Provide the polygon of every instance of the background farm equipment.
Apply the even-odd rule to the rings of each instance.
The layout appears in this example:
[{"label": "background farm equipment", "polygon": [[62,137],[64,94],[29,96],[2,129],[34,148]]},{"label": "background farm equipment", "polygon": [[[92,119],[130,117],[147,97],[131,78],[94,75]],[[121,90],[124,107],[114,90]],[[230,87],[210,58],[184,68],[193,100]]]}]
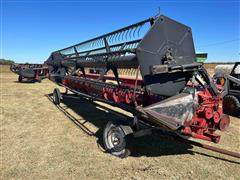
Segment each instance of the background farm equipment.
[{"label": "background farm equipment", "polygon": [[48,75],[48,66],[44,64],[14,64],[10,66],[10,70],[15,73],[19,75],[18,77],[18,81],[21,82],[22,82],[23,79],[31,80],[35,80],[39,82],[41,82],[42,79],[47,77]]},{"label": "background farm equipment", "polygon": [[197,53],[196,56],[196,62],[200,63],[204,63],[206,61],[208,54],[206,53]]},{"label": "background farm equipment", "polygon": [[235,116],[240,116],[240,62],[237,62],[233,65],[217,65],[215,68],[215,74],[213,78],[216,80],[216,83],[223,86],[223,111],[226,115],[227,114]]},{"label": "background farm equipment", "polygon": [[[222,109],[222,98],[219,93],[217,88],[205,70],[201,63],[196,62],[196,56],[192,36],[191,28],[188,27],[165,16],[150,18],[140,22],[84,42],[53,52],[45,63],[49,66],[49,79],[59,85],[64,87],[74,93],[92,101],[97,100],[119,107],[134,114],[132,118],[125,121],[115,120],[108,123],[104,129],[103,140],[106,150],[112,154],[120,157],[124,157],[130,154],[130,142],[132,138],[148,134],[152,128],[160,128],[173,133],[184,138],[193,137],[217,143],[220,139],[220,135],[214,132],[218,130],[223,131],[229,126],[230,121],[228,116],[223,114]],[[62,95],[57,87],[53,92],[53,102],[58,105],[61,102]],[[121,75],[122,71],[135,72],[134,76]],[[140,122],[151,128],[141,129]]]}]

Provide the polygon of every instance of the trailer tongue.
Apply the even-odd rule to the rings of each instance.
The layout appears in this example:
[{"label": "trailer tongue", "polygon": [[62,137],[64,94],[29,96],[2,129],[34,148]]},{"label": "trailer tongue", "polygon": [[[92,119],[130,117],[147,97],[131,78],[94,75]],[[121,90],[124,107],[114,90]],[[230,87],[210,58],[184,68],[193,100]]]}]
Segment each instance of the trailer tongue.
[{"label": "trailer tongue", "polygon": [[[196,58],[191,28],[162,15],[162,16],[151,18],[90,40],[53,52],[45,63],[49,66],[49,79],[73,92],[89,99],[101,101],[120,107],[133,113],[134,119],[130,122],[114,121],[108,123],[104,131],[103,139],[106,149],[114,155],[122,157],[129,155],[129,151],[128,143],[129,137],[139,131],[138,123],[141,122],[156,127],[162,127],[177,134],[187,137],[193,137],[219,143],[220,135],[215,133],[216,130],[224,131],[230,124],[229,117],[222,114],[222,99],[216,87],[212,82],[202,64],[196,62]],[[53,94],[55,103],[59,105],[61,96],[59,89],[55,89]],[[135,76],[120,75],[124,70],[136,72]]]}]

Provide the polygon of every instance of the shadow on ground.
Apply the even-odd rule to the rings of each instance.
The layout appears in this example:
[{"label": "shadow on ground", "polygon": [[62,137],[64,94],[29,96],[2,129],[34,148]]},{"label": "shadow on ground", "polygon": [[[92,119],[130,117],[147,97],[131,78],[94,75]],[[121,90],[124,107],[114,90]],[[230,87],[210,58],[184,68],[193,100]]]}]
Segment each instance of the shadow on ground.
[{"label": "shadow on ground", "polygon": [[31,79],[24,78],[21,82],[17,81],[14,81],[14,83],[19,83],[22,84],[20,83],[24,84],[24,83],[28,84],[29,83],[30,84],[39,83],[43,82],[41,81],[47,78],[43,77],[39,80],[30,78]]},{"label": "shadow on ground", "polygon": [[26,83],[26,84],[30,83],[29,84],[35,83],[39,83],[37,80],[33,79],[25,79],[20,82],[18,81],[14,81],[14,83],[18,83],[22,84]]},{"label": "shadow on ground", "polygon": [[[87,101],[87,100],[74,95],[65,95],[60,105],[56,107],[60,110],[75,124],[83,131],[90,136],[94,136],[97,138],[97,142],[103,149],[102,136],[103,130],[108,121],[115,119],[119,119],[124,118],[123,115],[118,114],[114,111],[111,110],[104,106]],[[157,131],[152,134],[134,139],[134,150],[131,156],[135,157],[144,156],[153,157],[160,156],[186,154],[193,154],[191,155],[198,154],[203,155],[207,157],[210,157],[227,161],[234,163],[236,162],[207,154],[198,152],[192,150],[193,146],[189,144],[185,144],[174,140],[168,136],[164,136]],[[98,129],[97,132],[93,132],[87,127],[87,123],[90,123],[99,128]],[[66,110],[70,109],[82,117],[82,119],[77,119]],[[45,96],[47,96],[50,101],[52,101],[52,93]]]}]

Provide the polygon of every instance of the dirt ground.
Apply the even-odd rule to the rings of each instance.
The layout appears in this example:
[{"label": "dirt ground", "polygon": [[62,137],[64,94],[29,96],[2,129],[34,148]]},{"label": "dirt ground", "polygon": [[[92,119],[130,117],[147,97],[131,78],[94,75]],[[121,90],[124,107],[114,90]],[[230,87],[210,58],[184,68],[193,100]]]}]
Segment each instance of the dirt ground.
[{"label": "dirt ground", "polygon": [[[16,75],[1,67],[0,88],[1,102],[0,106],[1,116],[0,135],[1,133],[1,162],[0,167],[1,179],[112,179],[110,178],[119,179],[240,179],[240,160],[236,158],[231,157],[188,145],[182,144],[155,134],[139,138],[135,140],[135,152],[129,158],[123,159],[112,156],[104,151],[101,145],[102,129],[109,120],[118,118],[117,114],[112,112],[101,105],[92,104],[83,100],[65,97],[61,107],[57,108],[46,95],[50,94],[57,85],[46,79],[39,83],[18,83]],[[229,130],[222,134],[222,138],[219,144],[214,144],[215,146],[238,152],[240,152],[240,118],[231,118],[231,124]]]}]

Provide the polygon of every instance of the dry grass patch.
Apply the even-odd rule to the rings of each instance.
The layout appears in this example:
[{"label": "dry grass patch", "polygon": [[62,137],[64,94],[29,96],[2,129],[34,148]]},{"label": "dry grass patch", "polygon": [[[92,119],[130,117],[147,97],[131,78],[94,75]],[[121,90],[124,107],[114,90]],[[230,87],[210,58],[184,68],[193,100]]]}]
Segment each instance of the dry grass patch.
[{"label": "dry grass patch", "polygon": [[[118,117],[118,116],[100,105],[95,105],[82,100],[66,98],[60,106],[74,118],[72,120],[62,112],[45,96],[52,92],[56,85],[46,79],[39,83],[17,83],[17,76],[12,73],[1,72],[1,124],[0,128],[1,138],[1,162],[0,171],[2,179],[113,179],[210,179],[238,179],[240,176],[240,160],[199,148],[186,145],[162,137],[157,134],[136,139],[135,145],[136,149],[133,155],[125,159],[121,159],[114,157],[103,151],[101,144],[102,129],[108,121]],[[223,133],[222,140],[216,146],[239,152],[240,148],[239,132],[240,124],[240,119],[235,118],[231,118],[231,123],[229,131]],[[89,135],[82,129],[82,125],[96,135]]]}]

